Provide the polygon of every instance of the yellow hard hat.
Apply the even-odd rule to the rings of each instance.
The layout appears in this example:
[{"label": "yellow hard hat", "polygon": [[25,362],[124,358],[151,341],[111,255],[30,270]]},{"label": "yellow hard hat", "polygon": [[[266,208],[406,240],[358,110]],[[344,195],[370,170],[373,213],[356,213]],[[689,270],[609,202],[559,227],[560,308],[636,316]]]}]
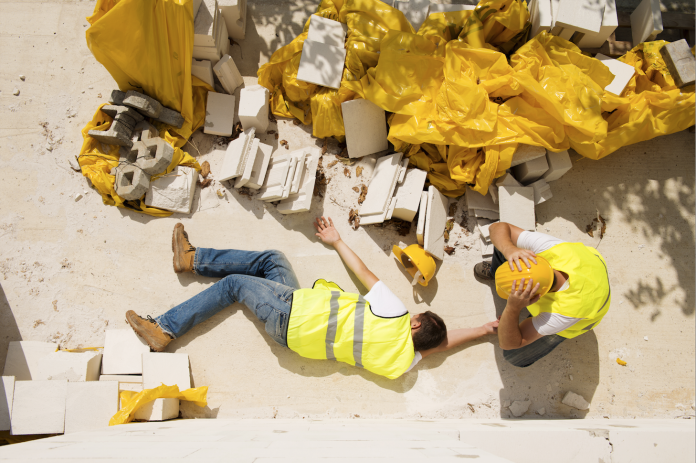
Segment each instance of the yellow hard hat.
[{"label": "yellow hard hat", "polygon": [[540,256],[536,256],[537,264],[535,264],[530,260],[531,268],[527,268],[523,260],[520,259],[521,273],[514,264],[515,271],[510,270],[510,266],[507,262],[503,263],[496,271],[495,276],[495,282],[497,294],[504,299],[508,299],[511,291],[513,281],[520,283],[522,279],[525,279],[525,285],[529,279],[533,279],[535,285],[540,283],[540,287],[537,293],[540,297],[545,295],[552,287],[554,279],[554,272],[551,266],[547,260]]},{"label": "yellow hard hat", "polygon": [[399,246],[394,245],[392,249],[395,255],[411,276],[415,278],[416,274],[420,272],[418,279],[418,283],[423,286],[427,286],[434,275],[436,271],[436,264],[434,258],[425,251],[423,247],[417,244],[413,244],[402,250]]}]

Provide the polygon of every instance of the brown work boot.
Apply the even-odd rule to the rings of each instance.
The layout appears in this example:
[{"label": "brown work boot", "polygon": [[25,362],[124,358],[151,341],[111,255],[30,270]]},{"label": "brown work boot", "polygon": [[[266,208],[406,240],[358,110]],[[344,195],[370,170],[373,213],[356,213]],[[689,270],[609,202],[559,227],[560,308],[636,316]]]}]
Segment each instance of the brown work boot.
[{"label": "brown work boot", "polygon": [[175,273],[181,273],[191,271],[193,271],[194,258],[196,248],[189,242],[187,233],[184,230],[183,224],[177,223],[174,228],[172,237],[173,265]]},{"label": "brown work boot", "polygon": [[492,274],[491,267],[492,269],[491,262],[483,261],[475,265],[474,270],[475,276],[481,279],[486,280],[494,280],[494,275]]},{"label": "brown work boot", "polygon": [[172,340],[172,338],[162,330],[156,322],[149,315],[147,319],[138,316],[134,311],[130,310],[126,314],[126,319],[129,324],[136,333],[138,335],[145,340],[152,349],[158,352],[162,352]]}]

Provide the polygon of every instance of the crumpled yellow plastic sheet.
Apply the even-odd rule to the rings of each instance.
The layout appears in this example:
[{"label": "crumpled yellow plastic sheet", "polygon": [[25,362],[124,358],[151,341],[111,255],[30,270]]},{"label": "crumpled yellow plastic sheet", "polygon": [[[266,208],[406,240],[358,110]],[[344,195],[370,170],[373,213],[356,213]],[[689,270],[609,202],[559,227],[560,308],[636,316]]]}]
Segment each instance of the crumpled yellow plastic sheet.
[{"label": "crumpled yellow plastic sheet", "polygon": [[[201,168],[196,160],[181,149],[193,132],[204,123],[207,92],[214,91],[212,87],[191,75],[191,66],[193,46],[193,0],[165,0],[153,1],[131,0],[98,0],[93,15],[87,18],[91,25],[86,32],[87,45],[95,57],[111,74],[121,91],[136,90],[155,98],[165,106],[180,112],[185,120],[181,129],[152,121],[160,132],[160,136],[173,146],[175,150],[173,161],[163,175],[170,172],[179,165]],[[114,178],[109,171],[118,165],[118,147],[100,143],[87,135],[88,130],[102,127],[107,131],[112,119],[97,110],[93,120],[82,130],[84,141],[78,160],[84,176],[88,177],[102,196],[104,204],[127,208],[155,216],[170,216],[172,212],[145,206],[144,201],[125,201],[116,194],[114,188]]]},{"label": "crumpled yellow plastic sheet", "polygon": [[114,426],[131,422],[134,418],[136,411],[145,404],[159,398],[175,398],[181,400],[192,402],[201,408],[207,406],[207,395],[208,387],[206,386],[179,391],[178,386],[167,386],[163,384],[153,389],[145,389],[139,392],[127,391],[120,392],[121,408],[109,421],[109,426]]},{"label": "crumpled yellow plastic sheet", "polygon": [[[346,44],[347,56],[340,89],[332,90],[295,80],[309,21],[295,41],[277,51],[258,73],[260,83],[271,90],[271,109],[277,116],[296,117],[306,124],[314,123],[313,134],[318,138],[333,136],[342,142],[344,135],[340,103],[355,98],[365,98],[389,112],[389,141],[410,159],[411,164],[428,171],[428,180],[445,194],[454,197],[463,194],[467,184],[484,195],[490,184],[508,168],[519,143],[540,146],[555,152],[571,148],[592,159],[598,159],[626,145],[686,129],[694,123],[694,88],[676,89],[658,51],[665,42],[640,44],[620,60],[636,67],[637,73],[620,98],[603,90],[615,78],[602,62],[584,54],[573,43],[544,32],[527,41],[529,12],[523,0],[481,0],[474,11],[431,14],[416,33],[401,12],[377,0],[323,0],[315,13],[347,24],[349,30]],[[504,55],[517,45],[521,45],[510,58]]]}]

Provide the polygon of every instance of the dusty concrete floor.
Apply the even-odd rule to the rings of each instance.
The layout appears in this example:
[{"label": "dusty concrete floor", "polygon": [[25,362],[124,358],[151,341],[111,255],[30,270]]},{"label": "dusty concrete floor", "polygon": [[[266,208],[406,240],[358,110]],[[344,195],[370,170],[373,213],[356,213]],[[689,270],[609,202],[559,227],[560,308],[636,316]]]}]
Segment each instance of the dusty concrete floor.
[{"label": "dusty concrete floor", "polygon": [[[426,360],[410,373],[393,382],[339,363],[306,360],[274,344],[251,314],[240,305],[231,306],[171,344],[169,351],[189,353],[195,386],[209,385],[209,408],[185,407],[186,416],[229,417],[369,417],[486,418],[510,416],[504,401],[531,399],[529,419],[543,406],[547,417],[641,418],[694,416],[694,135],[686,131],[622,149],[597,163],[574,155],[574,169],[552,185],[554,198],[537,208],[539,231],[598,247],[609,263],[613,295],[612,309],[598,329],[561,345],[553,354],[527,369],[517,369],[505,364],[493,337]],[[71,171],[66,160],[80,151],[81,129],[114,86],[113,80],[86,48],[84,34],[94,1],[63,1],[43,3],[0,1],[0,230],[0,368],[10,340],[53,340],[68,348],[102,345],[104,328],[125,328],[124,311],[158,315],[214,283],[212,279],[172,273],[170,235],[174,223],[184,222],[195,245],[208,247],[277,248],[287,253],[303,285],[310,285],[319,277],[335,280],[347,290],[362,290],[335,253],[316,240],[310,218],[320,214],[332,216],[344,238],[415,313],[430,308],[444,317],[450,327],[474,326],[493,319],[501,307],[489,286],[476,282],[471,272],[480,255],[478,238],[456,225],[458,247],[454,256],[447,256],[431,286],[413,291],[390,252],[391,245],[415,243],[415,232],[401,238],[395,231],[370,227],[352,231],[346,221],[348,207],[357,204],[357,195],[349,188],[367,179],[343,176],[341,163],[327,170],[332,179],[324,199],[315,198],[311,213],[287,217],[231,190],[218,207],[189,215],[158,219],[103,205],[81,174]],[[234,56],[247,83],[253,82],[259,65],[267,61],[271,53],[296,35],[316,4],[309,1],[265,1],[250,2],[251,19],[245,40]],[[292,148],[318,143],[307,129],[281,120],[276,127]],[[593,404],[587,414],[562,405],[559,400],[568,389],[581,394]],[[600,243],[583,232],[598,210],[608,222],[607,236]],[[216,140],[198,133],[193,137],[203,160],[209,159],[214,169],[221,160],[207,154]],[[625,368],[616,363],[617,356],[629,362]],[[270,135],[265,141],[277,147],[277,141]],[[88,191],[78,203],[73,195]],[[334,158],[327,154],[324,166]],[[334,143],[328,153],[338,152]]]}]

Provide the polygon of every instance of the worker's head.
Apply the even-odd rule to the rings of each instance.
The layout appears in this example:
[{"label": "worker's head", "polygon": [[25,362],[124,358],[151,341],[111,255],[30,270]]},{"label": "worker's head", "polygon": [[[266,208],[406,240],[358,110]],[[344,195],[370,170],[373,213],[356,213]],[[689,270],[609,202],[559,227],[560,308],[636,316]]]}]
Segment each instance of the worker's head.
[{"label": "worker's head", "polygon": [[411,321],[412,337],[415,351],[422,351],[434,348],[440,345],[445,339],[447,335],[447,330],[444,322],[441,317],[430,311],[411,316]]}]

